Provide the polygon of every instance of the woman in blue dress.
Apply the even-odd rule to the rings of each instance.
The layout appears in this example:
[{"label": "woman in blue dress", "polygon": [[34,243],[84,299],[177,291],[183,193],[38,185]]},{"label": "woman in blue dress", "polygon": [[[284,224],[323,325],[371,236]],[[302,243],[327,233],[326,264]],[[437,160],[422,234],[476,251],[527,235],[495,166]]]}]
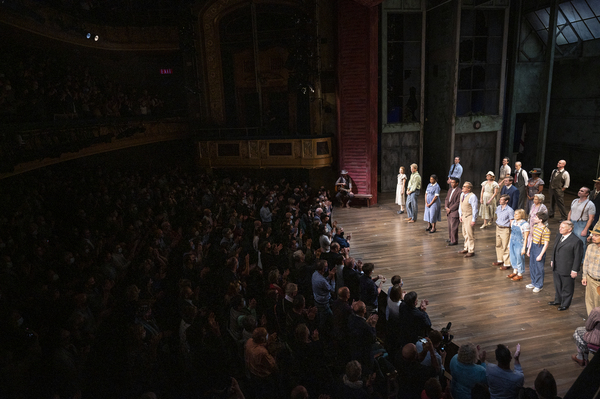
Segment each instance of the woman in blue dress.
[{"label": "woman in blue dress", "polygon": [[424,220],[428,222],[428,226],[426,230],[432,233],[436,233],[436,223],[441,220],[441,208],[439,196],[440,194],[440,187],[438,183],[438,179],[435,174],[430,176],[430,182],[427,187],[426,194],[425,198],[426,204],[424,215]]}]

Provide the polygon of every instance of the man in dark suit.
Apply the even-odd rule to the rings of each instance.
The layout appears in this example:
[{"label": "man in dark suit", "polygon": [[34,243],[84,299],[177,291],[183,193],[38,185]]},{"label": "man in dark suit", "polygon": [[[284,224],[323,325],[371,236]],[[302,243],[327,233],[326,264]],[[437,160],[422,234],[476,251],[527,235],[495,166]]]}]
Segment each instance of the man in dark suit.
[{"label": "man in dark suit", "polygon": [[527,200],[527,193],[526,195],[527,190],[528,176],[527,172],[522,168],[521,162],[515,162],[515,170],[513,182],[519,192],[519,198],[518,207],[512,209],[525,209],[525,205]]},{"label": "man in dark suit", "polygon": [[504,184],[501,191],[501,196],[507,194],[510,198],[507,205],[514,210],[519,209],[518,207],[520,195],[519,191],[513,184],[514,180],[512,176],[508,176],[504,178]]},{"label": "man in dark suit", "polygon": [[365,303],[361,301],[357,301],[352,304],[352,308],[353,314],[348,317],[348,335],[351,351],[352,360],[357,360],[367,367],[369,371],[373,370],[373,363],[374,359],[372,354],[373,346],[376,342],[376,325],[379,318],[375,313],[367,318],[367,309]]},{"label": "man in dark suit", "polygon": [[458,210],[460,203],[460,198],[461,190],[459,187],[459,178],[455,177],[450,177],[450,186],[445,201],[445,209],[447,214],[449,234],[448,245],[449,246],[457,245],[459,224],[459,215]]},{"label": "man in dark suit", "polygon": [[555,288],[555,299],[547,304],[555,306],[558,305],[558,311],[569,309],[574,291],[574,281],[580,268],[583,255],[583,242],[573,234],[573,224],[569,221],[565,221],[560,224],[559,233],[556,238],[551,263]]}]

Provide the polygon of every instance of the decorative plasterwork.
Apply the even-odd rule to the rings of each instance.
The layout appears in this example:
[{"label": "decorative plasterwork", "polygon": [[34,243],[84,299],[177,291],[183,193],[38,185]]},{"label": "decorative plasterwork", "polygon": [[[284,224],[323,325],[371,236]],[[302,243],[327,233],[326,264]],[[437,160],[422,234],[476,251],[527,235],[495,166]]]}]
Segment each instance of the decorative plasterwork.
[{"label": "decorative plasterwork", "polygon": [[[208,100],[210,107],[211,122],[221,125],[225,123],[224,106],[224,94],[221,51],[219,29],[220,20],[226,15],[237,8],[248,4],[248,0],[215,0],[199,17],[199,23],[202,28],[204,39],[204,48],[208,95]],[[298,4],[290,1],[280,0],[272,1],[257,1],[257,3],[263,3],[286,4],[297,7]]]}]

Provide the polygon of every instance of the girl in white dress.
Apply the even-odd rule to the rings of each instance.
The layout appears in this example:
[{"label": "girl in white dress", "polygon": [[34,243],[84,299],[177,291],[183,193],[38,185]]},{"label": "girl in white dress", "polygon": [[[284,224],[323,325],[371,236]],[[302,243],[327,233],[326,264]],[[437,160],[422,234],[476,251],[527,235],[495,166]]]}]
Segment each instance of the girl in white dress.
[{"label": "girl in white dress", "polygon": [[403,214],[406,203],[406,196],[405,192],[406,187],[407,177],[405,174],[405,169],[402,165],[399,169],[399,173],[397,176],[397,186],[395,203],[399,205],[401,209],[396,213]]}]

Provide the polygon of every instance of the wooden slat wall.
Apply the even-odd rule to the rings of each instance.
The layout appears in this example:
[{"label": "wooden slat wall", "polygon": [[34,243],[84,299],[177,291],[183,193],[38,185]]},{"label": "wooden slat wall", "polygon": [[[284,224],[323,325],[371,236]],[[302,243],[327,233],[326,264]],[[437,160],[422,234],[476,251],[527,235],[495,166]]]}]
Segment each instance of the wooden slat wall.
[{"label": "wooden slat wall", "polygon": [[339,168],[348,170],[356,185],[358,193],[373,194],[372,204],[377,202],[377,118],[378,24],[379,14],[378,7],[366,7],[351,0],[339,0],[338,5],[338,43],[339,47],[338,58],[338,134]]}]

